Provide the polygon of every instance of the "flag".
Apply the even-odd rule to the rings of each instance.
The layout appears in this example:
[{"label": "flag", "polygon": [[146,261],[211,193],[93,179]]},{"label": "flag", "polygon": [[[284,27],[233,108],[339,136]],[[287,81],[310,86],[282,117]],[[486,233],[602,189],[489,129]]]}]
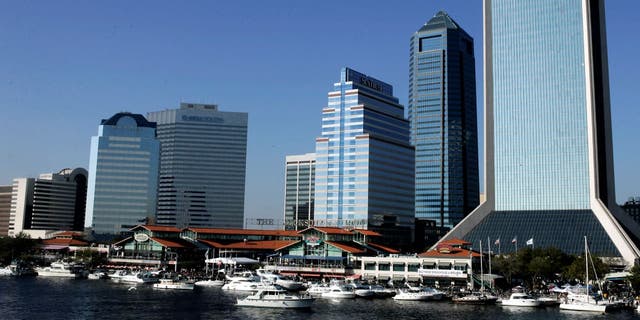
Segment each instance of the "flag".
[{"label": "flag", "polygon": [[494,245],[500,245],[500,239],[498,238],[494,243]]},{"label": "flag", "polygon": [[514,237],[512,241],[511,242],[515,244],[516,242],[517,244],[517,237]]},{"label": "flag", "polygon": [[532,237],[531,239],[527,240],[526,245],[533,245],[534,244],[533,239]]}]

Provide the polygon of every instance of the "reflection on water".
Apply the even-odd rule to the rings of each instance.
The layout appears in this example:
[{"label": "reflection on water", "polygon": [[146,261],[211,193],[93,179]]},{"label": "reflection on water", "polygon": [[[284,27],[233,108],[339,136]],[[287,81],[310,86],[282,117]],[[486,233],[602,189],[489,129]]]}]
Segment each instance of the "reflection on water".
[{"label": "reflection on water", "polygon": [[201,288],[191,291],[154,290],[150,285],[137,285],[134,290],[129,290],[133,285],[99,280],[53,279],[40,278],[22,279],[0,278],[0,319],[137,319],[234,319],[243,320],[258,319],[262,320],[273,319],[337,320],[378,319],[429,319],[437,320],[482,319],[494,320],[511,319],[576,319],[632,319],[636,318],[633,312],[621,312],[604,315],[561,311],[556,308],[520,308],[493,306],[456,305],[446,302],[426,302],[365,299],[326,299],[318,298],[311,310],[288,310],[240,307],[235,306],[236,299],[249,294],[223,291],[218,288]]}]

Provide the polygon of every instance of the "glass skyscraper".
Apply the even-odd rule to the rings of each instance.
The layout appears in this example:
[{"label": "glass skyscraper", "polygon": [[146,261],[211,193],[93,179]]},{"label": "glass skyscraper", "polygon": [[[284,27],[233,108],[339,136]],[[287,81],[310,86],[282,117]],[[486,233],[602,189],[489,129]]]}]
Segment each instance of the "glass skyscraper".
[{"label": "glass skyscraper", "polygon": [[628,265],[640,256],[640,252],[629,235],[640,236],[638,225],[615,204],[614,193],[612,150],[604,6],[600,0],[542,0],[533,2],[514,0],[486,0],[484,4],[485,34],[485,59],[486,201],[448,234],[445,239],[456,237],[475,242],[488,239],[502,239],[501,253],[510,252],[530,239],[536,247],[557,247],[568,253],[581,254],[583,250],[583,237],[587,236],[592,253],[608,257],[621,257]]},{"label": "glass skyscraper", "polygon": [[91,227],[96,234],[119,234],[154,217],[156,204],[159,156],[159,143],[156,139],[156,124],[148,121],[141,114],[118,113],[108,119],[102,120],[97,136],[92,137],[89,171],[85,225]]},{"label": "glass skyscraper", "polygon": [[316,158],[314,153],[300,155],[294,155],[286,156],[285,175],[285,192],[284,215],[285,230],[302,230],[313,225],[314,215],[315,170]]},{"label": "glass skyscraper", "polygon": [[322,135],[316,139],[316,166],[315,221],[316,225],[350,227],[379,230],[384,227],[401,227],[412,228],[414,217],[413,209],[414,173],[413,163],[414,151],[410,144],[409,123],[404,117],[404,108],[393,95],[393,87],[388,84],[345,67],[341,73],[340,82],[334,84],[334,89],[328,95],[328,106],[322,110]]},{"label": "glass skyscraper", "polygon": [[435,221],[438,227],[452,228],[479,205],[478,153],[474,47],[473,40],[447,13],[440,11],[411,37],[410,48],[408,113],[411,126],[411,141],[415,148],[415,215],[417,219]]},{"label": "glass skyscraper", "polygon": [[201,227],[242,228],[244,224],[244,204],[248,113],[218,111],[218,105],[181,103],[180,108],[148,113],[148,119],[157,122],[157,137],[161,144],[157,215],[157,224],[179,227]]}]

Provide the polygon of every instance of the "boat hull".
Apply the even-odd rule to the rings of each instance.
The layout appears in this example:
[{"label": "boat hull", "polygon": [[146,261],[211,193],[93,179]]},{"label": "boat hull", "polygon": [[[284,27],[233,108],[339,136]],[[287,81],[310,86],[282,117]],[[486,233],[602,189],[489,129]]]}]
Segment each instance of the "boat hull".
[{"label": "boat hull", "polygon": [[558,307],[562,310],[578,311],[589,312],[604,313],[608,310],[608,306],[603,304],[597,305],[599,304],[579,303],[563,303]]},{"label": "boat hull", "polygon": [[310,308],[312,305],[315,299],[311,298],[289,299],[278,299],[274,300],[266,299],[252,299],[248,297],[244,299],[237,299],[237,305],[240,306],[250,307],[269,308],[301,309]]}]

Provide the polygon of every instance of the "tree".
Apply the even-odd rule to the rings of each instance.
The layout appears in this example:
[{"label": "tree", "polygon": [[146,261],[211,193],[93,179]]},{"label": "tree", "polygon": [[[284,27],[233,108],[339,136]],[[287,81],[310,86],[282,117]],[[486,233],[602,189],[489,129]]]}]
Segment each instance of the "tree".
[{"label": "tree", "polygon": [[637,264],[633,266],[633,267],[630,271],[631,275],[627,277],[627,279],[630,283],[632,287],[635,292],[640,292],[640,265]]}]

